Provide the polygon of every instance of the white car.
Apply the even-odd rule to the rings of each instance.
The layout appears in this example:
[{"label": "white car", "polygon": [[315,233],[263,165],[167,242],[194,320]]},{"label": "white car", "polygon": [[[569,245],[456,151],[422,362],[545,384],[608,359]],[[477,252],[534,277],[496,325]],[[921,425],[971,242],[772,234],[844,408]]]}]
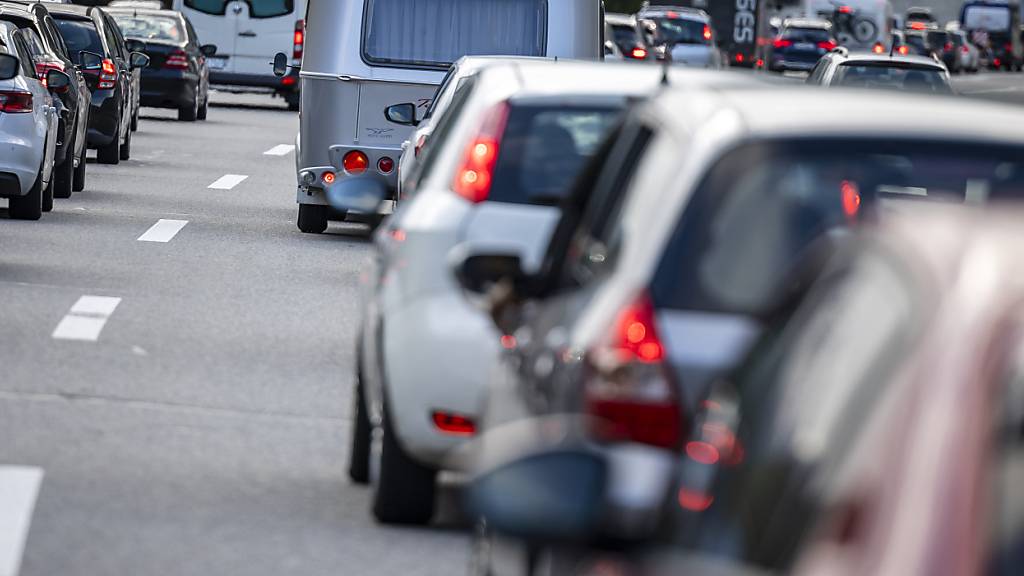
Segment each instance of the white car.
[{"label": "white car", "polygon": [[[52,190],[53,167],[59,117],[52,96],[37,76],[29,49],[13,24],[0,21],[0,197],[9,198],[9,214],[13,219],[38,220],[42,215],[44,194]],[[67,90],[71,82],[69,75],[56,70],[49,70],[46,79],[50,90]]]},{"label": "white car", "polygon": [[[555,206],[568,191],[575,177],[598,147],[629,101],[658,90],[663,72],[660,68],[611,63],[558,61],[554,62],[512,62],[485,67],[458,88],[445,114],[438,118],[432,146],[425,150],[414,193],[376,234],[376,268],[367,271],[361,328],[350,471],[353,481],[369,482],[372,468],[378,470],[373,507],[377,520],[390,523],[425,523],[432,517],[436,472],[459,469],[457,451],[474,434],[483,388],[503,342],[489,319],[468,299],[450,271],[450,259],[464,249],[499,245],[520,255],[527,266],[538,262],[560,212]],[[372,450],[374,428],[380,431],[380,450]]]}]

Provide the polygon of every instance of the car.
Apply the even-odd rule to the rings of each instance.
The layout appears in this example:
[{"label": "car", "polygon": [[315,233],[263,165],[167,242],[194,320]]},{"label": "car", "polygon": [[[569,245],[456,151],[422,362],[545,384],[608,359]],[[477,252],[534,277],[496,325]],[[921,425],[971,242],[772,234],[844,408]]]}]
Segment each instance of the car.
[{"label": "car", "polygon": [[381,430],[383,438],[373,499],[375,517],[382,522],[423,523],[432,518],[436,472],[456,468],[455,455],[472,435],[478,413],[480,388],[499,349],[499,335],[449,275],[447,261],[456,246],[502,244],[517,247],[524,254],[536,253],[558,212],[556,207],[571,181],[631,99],[658,89],[663,73],[659,68],[613,63],[511,61],[484,67],[457,90],[450,106],[437,121],[431,144],[424,152],[414,194],[375,235],[375,261],[363,288],[363,313],[357,345],[359,354],[350,473],[356,482],[369,480],[371,427]]},{"label": "car", "polygon": [[904,26],[908,29],[923,29],[927,27],[935,27],[938,23],[931,8],[927,7],[909,7],[904,14]]},{"label": "car", "polygon": [[773,40],[768,59],[768,68],[773,71],[783,72],[790,71],[810,71],[816,65],[820,58],[838,46],[832,31],[832,23],[823,20],[791,19],[785,22],[779,35]]},{"label": "car", "polygon": [[[239,2],[192,0],[173,0],[171,8],[182,13],[194,25],[200,43],[216,45],[218,49],[216,54],[208,58],[211,83],[228,89],[249,90],[267,90],[284,99],[291,111],[298,111],[300,104],[300,85],[297,66],[303,61],[307,20],[307,0],[247,0]],[[280,77],[275,76],[267,65],[276,52],[286,52],[290,60],[296,67],[292,72]],[[336,33],[345,28],[335,28],[331,29]]]},{"label": "car", "polygon": [[0,197],[9,198],[9,216],[21,220],[39,220],[44,210],[44,202],[48,195],[52,206],[53,169],[60,118],[50,91],[70,90],[71,80],[69,75],[52,67],[46,70],[47,88],[38,77],[32,55],[24,38],[23,31],[10,22],[0,21],[0,151]]},{"label": "car", "polygon": [[650,6],[641,9],[636,16],[645,27],[649,51],[661,60],[668,55],[673,63],[701,68],[720,69],[723,65],[723,59],[717,46],[714,29],[710,16],[704,10],[679,7]]},{"label": "car", "polygon": [[934,59],[939,61],[937,49],[929,40],[927,32],[923,30],[908,30],[904,32],[903,38],[904,44],[909,50],[908,54],[916,55]]},{"label": "car", "polygon": [[[893,215],[941,204],[979,205],[1009,194],[1024,199],[1024,185],[1013,192],[1004,179],[1020,172],[1024,139],[1008,116],[1024,118],[1024,113],[1012,107],[899,94],[888,95],[882,107],[874,94],[847,90],[822,98],[799,86],[702,90],[693,85],[667,90],[634,109],[576,182],[541,263],[523,266],[514,251],[495,246],[468,249],[452,261],[457,279],[489,310],[504,344],[500,362],[493,368],[476,428],[478,461],[488,462],[490,432],[522,430],[520,447],[547,436],[582,443],[596,450],[625,443],[659,448],[672,455],[700,453],[696,431],[710,392],[750,351],[777,310],[800,300],[813,277],[802,278],[801,272],[845,245],[845,240],[866,225]],[[475,546],[481,573],[517,574],[539,551],[536,540],[529,549],[487,535],[488,518],[482,518],[483,532]],[[522,424],[550,419],[576,421],[565,437],[556,426],[546,434]],[[698,492],[670,505],[702,506],[706,492]],[[707,546],[734,541],[720,532]],[[852,347],[831,358],[857,357]],[[487,468],[472,467],[471,476],[487,475]],[[752,525],[773,531],[767,519]],[[508,500],[508,510],[528,503]],[[813,379],[807,382],[823,387],[829,380]]]},{"label": "car", "polygon": [[607,37],[612,39],[627,58],[634,60],[644,60],[653,59],[654,55],[650,53],[640,32],[634,15],[615,13],[606,13],[605,18],[607,24],[611,27],[612,35]]},{"label": "car", "polygon": [[[301,65],[302,111],[296,150],[296,201],[298,205],[297,229],[306,234],[324,234],[331,221],[348,215],[331,211],[326,194],[327,182],[356,177],[374,177],[388,187],[391,197],[373,214],[356,214],[375,228],[393,211],[397,193],[397,159],[412,130],[405,118],[387,118],[381,111],[393,104],[415,102],[417,119],[429,109],[433,95],[452,63],[466,55],[496,55],[601,60],[603,52],[601,5],[591,0],[518,0],[514,2],[467,0],[354,0],[349,2],[310,2],[306,22],[306,47]],[[287,53],[276,54],[274,71],[283,78],[296,70]],[[432,13],[437,21],[450,22],[452,27],[423,27],[419,14]],[[353,103],[340,107],[337,102]]]},{"label": "car", "polygon": [[101,57],[100,69],[89,71],[86,76],[91,93],[91,109],[89,117],[88,146],[97,150],[97,161],[102,164],[116,164],[131,157],[132,126],[137,126],[141,70],[149,65],[149,57],[140,52],[129,51],[116,23],[103,8],[71,5],[56,5],[49,8],[66,44],[72,46],[72,59],[80,66],[86,54],[90,53]]},{"label": "car", "polygon": [[937,58],[944,64],[951,74],[956,74],[961,72],[961,53],[956,41],[953,33],[945,30],[927,30],[925,33],[928,39],[929,45],[933,47]]},{"label": "car", "polygon": [[977,73],[981,67],[981,61],[980,50],[972,43],[968,39],[966,33],[961,30],[950,30],[950,37],[959,58],[958,67],[960,70],[968,73]]},{"label": "car", "polygon": [[981,47],[986,54],[990,68],[1011,71],[1021,71],[1024,66],[1024,47],[1019,32],[1021,24],[1020,7],[1018,0],[968,0],[963,3],[960,13],[961,28],[968,34],[972,41]]},{"label": "car", "polygon": [[44,199],[44,211],[52,210],[52,200],[49,193],[58,198],[69,198],[73,191],[83,190],[85,185],[87,139],[90,93],[84,76],[72,57],[71,51],[64,42],[55,23],[45,5],[34,2],[0,2],[0,19],[12,22],[25,31],[22,35],[29,48],[39,77],[45,79],[46,70],[53,69],[63,71],[71,76],[72,84],[68,90],[56,94],[58,110],[61,119],[55,161],[56,174],[52,188]]},{"label": "car", "polygon": [[812,71],[806,80],[807,84],[831,87],[848,87],[911,91],[921,93],[954,94],[949,73],[943,64],[932,58],[917,56],[910,56],[868,53],[852,54],[840,47],[824,57]]},{"label": "car", "polygon": [[606,19],[604,30],[604,50],[603,59],[607,61],[623,61],[626,57],[619,47],[612,38],[614,37],[613,29]]},{"label": "car", "polygon": [[210,44],[200,45],[197,33],[189,21],[178,11],[129,8],[108,8],[107,12],[115,21],[128,41],[136,51],[146,54],[150,59],[150,65],[142,71],[140,100],[142,106],[177,109],[179,121],[205,120],[208,114],[210,85],[207,59],[217,54],[217,46]]}]

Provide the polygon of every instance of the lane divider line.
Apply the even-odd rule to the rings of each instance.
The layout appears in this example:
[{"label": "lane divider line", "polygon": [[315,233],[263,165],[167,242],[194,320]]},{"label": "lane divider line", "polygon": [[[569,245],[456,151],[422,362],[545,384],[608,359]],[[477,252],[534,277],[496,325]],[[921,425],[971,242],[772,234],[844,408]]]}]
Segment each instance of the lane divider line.
[{"label": "lane divider line", "polygon": [[264,152],[263,155],[274,156],[284,156],[294,151],[295,149],[295,145],[280,144]]},{"label": "lane divider line", "polygon": [[161,219],[136,240],[143,242],[147,242],[168,243],[190,222],[186,220]]},{"label": "lane divider line", "polygon": [[84,295],[74,304],[66,316],[64,316],[52,334],[52,339],[92,342],[96,342],[110,317],[121,302],[121,298],[113,297],[104,297]]},{"label": "lane divider line", "polygon": [[209,189],[230,190],[248,178],[248,175],[227,174],[208,186]]},{"label": "lane divider line", "polygon": [[44,473],[41,468],[29,467],[0,466],[0,576],[17,576],[19,571],[36,502]]}]

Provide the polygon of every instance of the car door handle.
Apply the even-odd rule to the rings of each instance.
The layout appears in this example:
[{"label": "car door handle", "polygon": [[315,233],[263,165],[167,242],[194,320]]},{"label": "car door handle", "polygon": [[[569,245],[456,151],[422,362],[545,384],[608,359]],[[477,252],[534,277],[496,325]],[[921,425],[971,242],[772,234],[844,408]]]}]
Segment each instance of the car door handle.
[{"label": "car door handle", "polygon": [[242,37],[253,38],[251,37],[256,37],[258,35],[253,31],[243,31],[238,34],[238,36]]}]

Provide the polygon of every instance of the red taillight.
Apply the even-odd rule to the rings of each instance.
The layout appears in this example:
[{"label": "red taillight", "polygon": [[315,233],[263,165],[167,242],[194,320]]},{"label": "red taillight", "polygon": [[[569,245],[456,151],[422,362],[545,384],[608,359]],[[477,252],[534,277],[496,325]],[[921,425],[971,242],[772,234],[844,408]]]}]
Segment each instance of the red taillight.
[{"label": "red taillight", "polygon": [[183,50],[176,50],[169,55],[164,63],[163,67],[169,69],[184,70],[188,70],[190,66],[188,56]]},{"label": "red taillight", "polygon": [[97,89],[111,89],[116,86],[118,79],[118,72],[116,67],[112,60],[108,58],[102,60]]},{"label": "red taillight", "polygon": [[395,164],[393,159],[387,156],[380,158],[377,164],[378,171],[382,174],[389,174],[395,169]]},{"label": "red taillight", "polygon": [[944,46],[944,48],[943,48],[945,52],[949,52],[953,51],[955,47],[954,47],[953,43],[949,42],[947,42]]},{"label": "red taillight", "polygon": [[745,58],[744,54],[740,53],[737,53],[734,58],[736,62],[740,63],[744,63]]},{"label": "red taillight", "polygon": [[926,24],[922,22],[911,22],[909,27],[913,30],[925,30],[926,28]]},{"label": "red taillight", "polygon": [[968,46],[966,44],[961,47],[961,51],[965,54],[969,54],[970,51]]},{"label": "red taillight", "polygon": [[[777,49],[785,48],[791,46],[793,43],[793,41],[788,39],[783,39],[779,38],[781,39],[776,39],[773,43],[773,47]],[[742,61],[742,55],[737,53],[737,61]]]},{"label": "red taillight", "polygon": [[293,38],[293,60],[301,60],[303,56],[304,46],[304,19],[296,21]]},{"label": "red taillight", "polygon": [[854,182],[848,181],[843,181],[840,185],[841,201],[844,214],[851,220],[855,219],[859,212],[862,201],[858,186]]},{"label": "red taillight", "polygon": [[872,51],[877,54],[881,54],[885,52],[885,48],[880,42],[873,44]]},{"label": "red taillight", "polygon": [[586,411],[592,418],[594,434],[600,439],[611,441],[631,441],[667,448],[679,447],[682,428],[682,416],[676,389],[663,362],[665,353],[656,328],[653,305],[648,297],[643,296],[619,315],[606,342],[596,347],[587,354],[588,368],[584,393]]},{"label": "red taillight", "polygon": [[369,160],[365,153],[357,150],[355,151],[351,151],[343,157],[343,167],[346,172],[350,174],[362,174],[369,168]]},{"label": "red taillight", "polygon": [[335,182],[337,177],[335,173],[329,171],[322,174],[322,179],[323,183],[327,185],[331,185]]},{"label": "red taillight", "polygon": [[487,112],[478,133],[466,148],[462,163],[456,173],[453,191],[471,202],[478,203],[487,199],[492,185],[494,169],[499,155],[500,141],[504,133],[509,113],[509,105],[504,102],[495,106]]},{"label": "red taillight", "polygon": [[469,436],[475,434],[475,424],[473,420],[463,415],[440,411],[434,411],[432,414],[432,421],[437,429],[447,434],[465,436]]},{"label": "red taillight", "polygon": [[908,46],[904,45],[902,45],[897,48],[897,52],[901,55],[907,55],[909,54],[909,50]]},{"label": "red taillight", "polygon": [[992,61],[993,66],[997,68],[1001,67],[1002,62],[1000,58],[994,58]]},{"label": "red taillight", "polygon": [[712,32],[710,26],[706,25],[704,25],[703,30],[703,38],[707,41],[711,41],[712,37]]},{"label": "red taillight", "polygon": [[838,8],[838,12],[842,14],[851,14],[853,13],[853,9],[849,6],[841,6]]},{"label": "red taillight", "polygon": [[281,84],[286,87],[291,87],[296,85],[298,81],[295,76],[285,76],[281,78]]},{"label": "red taillight", "polygon": [[630,54],[632,58],[640,60],[646,59],[648,55],[648,51],[644,48],[640,47],[634,47]]},{"label": "red taillight", "polygon": [[36,62],[35,66],[36,74],[45,88],[47,85],[46,77],[49,70],[57,70],[63,72],[65,71],[65,67],[64,63],[58,60],[42,60]]},{"label": "red taillight", "polygon": [[818,48],[828,52],[836,48],[836,43],[832,41],[822,41],[817,43]]},{"label": "red taillight", "polygon": [[0,112],[16,114],[19,113],[31,113],[33,109],[33,98],[31,92],[13,91],[0,91]]}]

